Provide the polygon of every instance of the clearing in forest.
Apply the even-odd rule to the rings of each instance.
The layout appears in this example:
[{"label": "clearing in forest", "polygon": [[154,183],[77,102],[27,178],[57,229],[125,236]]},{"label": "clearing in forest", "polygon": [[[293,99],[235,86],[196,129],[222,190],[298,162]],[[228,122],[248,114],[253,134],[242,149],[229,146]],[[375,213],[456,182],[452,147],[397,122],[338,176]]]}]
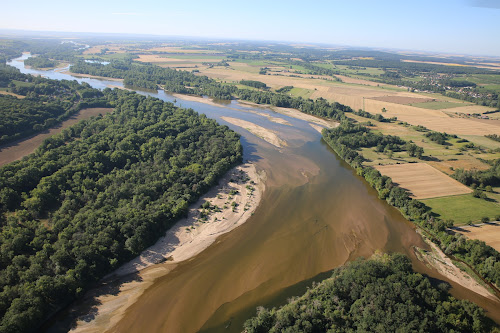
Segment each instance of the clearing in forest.
[{"label": "clearing in forest", "polygon": [[374,167],[383,174],[392,178],[393,182],[397,183],[401,187],[410,191],[413,198],[418,199],[422,199],[447,196],[471,193],[471,189],[448,176],[425,163],[411,163],[407,164],[401,164],[378,166]]}]

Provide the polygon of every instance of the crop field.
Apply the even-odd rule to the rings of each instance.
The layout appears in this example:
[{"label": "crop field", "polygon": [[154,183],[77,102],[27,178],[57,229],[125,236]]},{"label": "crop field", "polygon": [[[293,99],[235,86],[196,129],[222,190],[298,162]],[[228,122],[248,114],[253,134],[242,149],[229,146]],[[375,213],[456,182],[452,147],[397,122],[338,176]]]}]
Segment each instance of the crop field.
[{"label": "crop field", "polygon": [[425,163],[412,163],[408,164],[399,164],[380,166],[375,166],[382,174],[391,177],[393,181],[411,192],[412,197],[419,199],[423,199],[470,193],[471,189]]},{"label": "crop field", "polygon": [[381,96],[383,97],[378,97],[372,98],[370,99],[391,103],[407,105],[414,103],[425,104],[423,103],[433,102],[436,100],[432,98],[411,97],[409,96]]},{"label": "crop field", "polygon": [[[199,68],[201,74],[220,80],[230,82],[237,82],[243,79],[260,81],[274,89],[291,85],[298,89],[291,91],[292,95],[315,99],[320,97],[347,105],[356,110],[364,108],[368,112],[382,114],[382,108],[386,109],[385,117],[396,117],[400,120],[415,125],[422,125],[432,130],[460,135],[476,135],[495,134],[500,133],[500,125],[492,122],[478,122],[470,118],[451,117],[446,113],[481,113],[492,109],[477,105],[434,94],[411,93],[402,88],[381,84],[376,86],[368,85],[366,80],[353,79],[352,77],[344,78],[350,82],[339,82],[324,77],[310,78],[311,75],[298,75],[290,78],[291,72],[270,72],[274,75],[262,75],[258,73],[261,67],[266,67],[274,66],[273,70],[277,71],[281,68],[279,63],[266,61],[239,60],[235,62],[230,62],[228,67]],[[427,101],[427,106],[431,106],[435,103],[436,107],[449,107],[444,111],[406,105],[400,103],[415,103]],[[441,102],[429,102],[437,99]]]},{"label": "crop field", "polygon": [[[464,106],[464,104],[464,103],[456,103],[445,101],[428,101],[430,102],[416,103],[412,103],[409,105],[421,108],[436,110],[446,109]],[[469,104],[465,104],[466,105],[471,105]]]},{"label": "crop field", "polygon": [[468,238],[483,241],[488,245],[494,248],[498,251],[500,251],[500,224],[496,223],[491,223],[478,226],[468,226],[460,229],[458,232],[464,235]]},{"label": "crop field", "polygon": [[[365,99],[365,110],[371,113],[382,114],[386,117],[397,117],[399,120],[407,122],[413,125],[421,125],[435,131],[444,132],[460,135],[477,135],[496,134],[500,133],[500,124],[491,121],[485,122],[479,122],[475,119],[467,118],[452,118],[442,111],[436,110],[418,108],[413,106],[390,103],[369,99]],[[382,113],[382,108],[386,108],[386,112]],[[471,110],[477,106],[470,106]],[[453,108],[455,110],[460,108]],[[463,108],[469,108],[467,106]]]}]

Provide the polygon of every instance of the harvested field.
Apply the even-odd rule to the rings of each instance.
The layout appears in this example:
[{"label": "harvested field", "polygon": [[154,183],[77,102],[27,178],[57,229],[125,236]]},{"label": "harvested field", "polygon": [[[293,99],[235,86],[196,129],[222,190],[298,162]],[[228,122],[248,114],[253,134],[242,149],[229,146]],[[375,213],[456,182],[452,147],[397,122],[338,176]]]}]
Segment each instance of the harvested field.
[{"label": "harvested field", "polygon": [[[466,118],[452,118],[442,111],[422,108],[374,99],[383,96],[399,102],[422,101],[434,100],[436,95],[410,93],[406,91],[397,91],[397,87],[390,86],[370,86],[346,84],[328,80],[272,75],[261,75],[257,73],[259,68],[236,62],[226,69],[218,67],[206,69],[200,69],[200,74],[225,81],[239,81],[243,79],[260,81],[274,89],[291,85],[295,87],[312,91],[309,98],[315,99],[320,97],[347,105],[356,110],[364,108],[371,113],[381,114],[382,107],[388,110],[383,115],[387,117],[396,117],[400,120],[415,125],[421,125],[436,131],[460,135],[475,135],[496,134],[500,133],[500,126],[490,122],[486,123],[476,122]],[[464,102],[464,106],[446,109],[447,112],[480,113],[492,109],[481,106],[473,105]],[[439,100],[461,103],[459,101],[439,96]]]},{"label": "harvested field", "polygon": [[73,125],[83,119],[87,119],[91,117],[101,114],[103,115],[114,110],[113,108],[88,108],[80,111],[79,113],[64,121],[59,125],[51,129],[34,136],[28,138],[4,145],[5,146],[0,147],[0,166],[18,160],[34,152],[39,145],[47,138],[51,136],[59,133],[64,129]]},{"label": "harvested field", "polygon": [[456,231],[460,233],[471,239],[476,239],[484,242],[488,245],[494,248],[498,251],[500,251],[500,223],[489,223],[487,224],[483,224],[479,226],[464,226]]},{"label": "harvested field", "polygon": [[[384,102],[371,99],[365,99],[365,110],[371,113],[378,114],[382,114],[386,117],[397,117],[399,120],[407,122],[413,125],[421,125],[435,131],[444,132],[460,135],[477,135],[496,134],[500,133],[500,126],[491,121],[487,122],[478,122],[470,118],[452,118],[442,111],[438,110],[423,109],[407,105],[391,104]],[[386,108],[386,112],[382,113],[382,108]]]},{"label": "harvested field", "polygon": [[448,114],[449,112],[456,113],[461,113],[468,114],[477,113],[481,114],[485,112],[495,110],[495,108],[484,106],[477,105],[466,103],[464,103],[463,106],[445,109]]},{"label": "harvested field", "polygon": [[472,192],[469,188],[425,163],[411,163],[407,164],[400,164],[381,166],[375,166],[382,174],[391,177],[393,181],[411,192],[413,198],[422,199],[464,194]]},{"label": "harvested field", "polygon": [[336,75],[334,76],[338,78],[343,81],[342,82],[346,83],[363,85],[372,86],[386,86],[388,85],[362,79],[355,78],[342,75]]},{"label": "harvested field", "polygon": [[189,59],[183,58],[167,57],[160,55],[155,55],[141,54],[137,60],[142,62],[161,63],[189,63],[194,64],[192,63],[214,62],[218,62],[222,60],[222,57],[218,58],[203,58],[203,55],[200,55],[200,58],[195,58]]},{"label": "harvested field", "polygon": [[436,100],[437,99],[427,98],[412,97],[406,96],[382,96],[380,97],[371,98],[371,99],[381,101],[398,104],[403,104],[403,105],[415,103],[421,103],[432,102]]}]

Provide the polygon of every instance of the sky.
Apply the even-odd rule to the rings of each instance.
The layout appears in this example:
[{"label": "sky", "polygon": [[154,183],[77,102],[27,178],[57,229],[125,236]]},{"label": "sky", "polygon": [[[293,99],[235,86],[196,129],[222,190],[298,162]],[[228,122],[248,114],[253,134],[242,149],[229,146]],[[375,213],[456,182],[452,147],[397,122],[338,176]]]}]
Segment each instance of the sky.
[{"label": "sky", "polygon": [[159,1],[143,0],[87,0],[83,1],[53,0],[24,0],[20,2],[5,1],[0,12],[0,29],[12,29],[48,31],[151,34],[158,35],[281,41],[307,43],[322,43],[347,46],[384,48],[478,55],[500,56],[500,0],[350,0],[310,1],[254,0],[250,1],[224,0],[201,1],[197,0],[163,0]]}]

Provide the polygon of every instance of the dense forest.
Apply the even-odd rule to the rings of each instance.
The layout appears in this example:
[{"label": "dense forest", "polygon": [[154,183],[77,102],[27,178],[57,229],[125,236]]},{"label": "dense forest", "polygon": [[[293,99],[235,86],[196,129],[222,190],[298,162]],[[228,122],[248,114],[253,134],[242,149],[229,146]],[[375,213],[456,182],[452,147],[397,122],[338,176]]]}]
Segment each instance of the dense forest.
[{"label": "dense forest", "polygon": [[269,87],[264,83],[259,81],[249,80],[241,80],[239,83],[243,85],[249,86],[252,87],[259,89],[268,89]]},{"label": "dense forest", "polygon": [[[448,255],[465,263],[471,267],[489,282],[500,286],[500,253],[483,242],[476,240],[469,240],[459,234],[448,232],[447,228],[453,226],[453,221],[445,221],[435,217],[430,208],[421,202],[410,197],[407,191],[394,184],[390,177],[381,175],[379,171],[371,167],[363,165],[364,159],[357,149],[363,147],[377,147],[377,150],[398,149],[407,151],[410,156],[417,156],[423,154],[419,147],[411,143],[404,144],[399,138],[380,134],[376,135],[371,133],[369,129],[360,124],[355,124],[346,118],[337,128],[323,130],[323,138],[336,153],[356,170],[359,175],[363,176],[370,185],[377,190],[379,197],[400,210],[407,219],[415,223],[425,230],[427,235]],[[485,179],[490,179],[489,174],[498,172],[500,163],[497,161],[490,171],[471,173],[476,177],[486,177],[481,178],[484,184]]]},{"label": "dense forest", "polygon": [[112,114],[83,121],[46,140],[31,156],[0,168],[0,245],[0,332],[17,332],[34,331],[44,318],[82,294],[91,285],[151,244],[185,213],[189,205],[208,189],[232,166],[241,160],[242,150],[237,133],[193,111],[180,109],[159,100],[124,91],[105,89],[103,94],[108,104],[116,109]]},{"label": "dense forest", "polygon": [[39,56],[35,57],[31,57],[25,60],[24,61],[25,65],[40,69],[41,68],[51,68],[56,67],[59,63],[56,61],[43,56]]},{"label": "dense forest", "polygon": [[0,95],[0,144],[16,140],[52,127],[83,108],[93,106],[100,106],[107,103],[102,99],[102,92],[92,88],[86,83],[79,84],[75,81],[62,80],[58,81],[23,74],[13,67],[0,65],[0,87],[8,87],[9,91],[25,97],[21,98],[10,95]]},{"label": "dense forest", "polygon": [[198,76],[190,72],[178,70],[145,64],[138,64],[131,62],[115,61],[105,65],[80,61],[69,69],[75,73],[117,78],[122,78],[127,86],[140,88],[155,89],[160,85],[166,90],[176,93],[203,95],[219,99],[227,99],[238,98],[260,104],[268,104],[273,106],[294,108],[309,114],[341,120],[344,112],[353,112],[350,107],[335,102],[331,104],[322,98],[315,100],[292,97],[287,95],[268,91],[258,91],[247,89],[239,89],[235,86],[222,84],[205,76]]},{"label": "dense forest", "polygon": [[454,299],[447,291],[448,285],[443,283],[435,287],[427,277],[413,271],[409,259],[399,253],[369,260],[357,260],[335,270],[331,278],[325,280],[309,289],[303,296],[293,298],[283,307],[270,309],[258,308],[257,315],[244,323],[245,332],[251,333],[264,332],[479,332],[488,332],[492,330],[493,325],[480,308],[468,301]]},{"label": "dense forest", "polygon": [[[129,92],[106,89],[102,92],[74,82],[27,77],[7,68],[6,74],[0,76],[0,85],[26,97],[22,100],[11,96],[0,100],[0,110],[10,108],[9,116],[2,117],[4,129],[20,128],[7,136],[6,140],[48,127],[83,106],[107,106],[116,108],[112,114],[83,121],[44,142],[38,150],[27,158],[0,168],[0,317],[0,332],[32,331],[48,315],[78,297],[95,282],[149,245],[187,211],[187,206],[217,181],[218,177],[242,158],[238,134],[191,110],[181,110],[168,103]],[[129,61],[112,61],[107,65],[77,61],[71,68],[72,72],[124,79],[125,86],[156,90],[160,87],[172,92],[207,96],[226,100],[237,98],[260,104],[294,108],[306,113],[340,121],[340,127],[322,132],[324,140],[379,192],[380,196],[425,230],[429,237],[449,255],[466,263],[490,282],[500,285],[500,254],[483,242],[467,240],[446,230],[454,222],[440,220],[422,203],[411,198],[407,192],[374,169],[363,165],[364,158],[357,150],[369,147],[381,152],[405,151],[410,156],[424,158],[424,149],[397,137],[378,134],[345,118],[345,111],[381,121],[392,121],[379,115],[374,116],[322,98],[316,100],[287,96],[288,87],[279,93],[242,89],[188,72]],[[325,285],[338,281],[350,292],[332,296],[333,304],[323,300],[295,300],[289,305],[291,310],[263,310],[245,326],[249,332],[266,331],[272,327],[303,331],[317,327],[338,328],[341,319],[347,329],[379,327],[382,332],[391,327],[440,331],[481,331],[486,328],[483,314],[476,306],[450,298],[442,286],[436,289],[424,278],[412,272],[407,259],[395,256],[379,261],[357,262],[344,269],[339,269]],[[78,53],[78,46],[65,43],[52,48],[34,43],[29,48],[48,59],[68,60]],[[387,304],[393,312],[379,323],[375,314],[369,314],[374,305]],[[463,173],[466,178],[480,184],[491,178],[489,173]],[[335,73],[313,64],[300,65],[330,76]],[[319,51],[307,59],[313,60],[326,54]],[[498,181],[498,168],[493,166],[491,171]],[[363,288],[371,283],[378,293]],[[356,303],[354,296],[363,299]]]},{"label": "dense forest", "polygon": [[[326,142],[379,192],[380,197],[399,209],[406,217],[419,225],[429,232],[433,239],[446,253],[464,261],[490,282],[500,285],[500,253],[483,242],[466,240],[461,236],[451,235],[446,232],[446,228],[453,225],[453,221],[444,221],[435,217],[427,206],[417,200],[410,198],[408,192],[393,184],[390,178],[382,175],[375,169],[363,165],[364,157],[356,151],[362,147],[376,147],[377,151],[386,152],[406,151],[408,155],[423,158],[423,149],[413,143],[405,142],[397,137],[375,134],[365,127],[346,119],[344,112],[351,112],[364,116],[368,116],[362,111],[356,112],[349,107],[335,102],[330,103],[321,98],[315,100],[291,97],[287,95],[268,91],[254,91],[246,89],[238,89],[233,86],[225,86],[204,76],[197,76],[191,73],[165,69],[157,69],[174,72],[183,77],[179,90],[188,90],[187,93],[194,93],[197,81],[203,79],[203,84],[195,93],[207,95],[213,97],[224,95],[230,98],[235,97],[261,104],[269,104],[274,106],[295,108],[305,113],[341,121],[341,125],[337,128],[324,131],[323,136]],[[445,142],[449,137],[444,134],[439,139],[437,134],[431,134],[432,138]],[[135,67],[138,72],[145,71],[146,65],[137,65],[141,67]],[[111,63],[106,69],[102,65],[94,67],[102,70],[111,70]],[[382,121],[391,121],[380,116]],[[174,82],[170,82],[166,86],[172,86]],[[100,70],[94,74],[99,75]],[[369,118],[375,117],[368,114]],[[194,84],[190,79],[195,80]]]}]

